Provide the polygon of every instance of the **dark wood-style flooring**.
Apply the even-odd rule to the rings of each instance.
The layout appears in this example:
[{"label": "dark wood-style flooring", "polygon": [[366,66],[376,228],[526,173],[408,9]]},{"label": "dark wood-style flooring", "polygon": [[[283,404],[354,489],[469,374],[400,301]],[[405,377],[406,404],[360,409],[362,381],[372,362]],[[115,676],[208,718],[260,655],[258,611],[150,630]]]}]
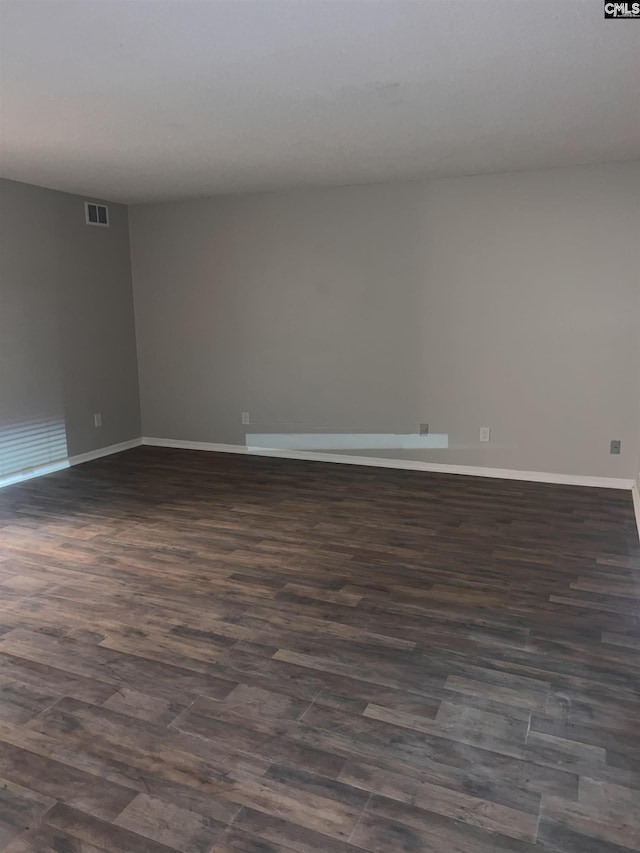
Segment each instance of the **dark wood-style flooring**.
[{"label": "dark wood-style flooring", "polygon": [[629,493],[163,449],[141,448],[0,491],[0,848],[8,853],[406,853],[540,853],[624,853],[640,850],[640,551]]}]

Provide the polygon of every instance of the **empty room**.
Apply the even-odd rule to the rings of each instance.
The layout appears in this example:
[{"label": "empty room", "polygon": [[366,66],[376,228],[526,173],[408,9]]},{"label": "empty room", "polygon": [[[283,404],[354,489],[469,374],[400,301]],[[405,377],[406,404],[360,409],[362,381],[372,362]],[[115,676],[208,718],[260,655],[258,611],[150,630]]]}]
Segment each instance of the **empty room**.
[{"label": "empty room", "polygon": [[640,853],[640,4],[585,0],[0,0],[0,852],[15,853]]}]

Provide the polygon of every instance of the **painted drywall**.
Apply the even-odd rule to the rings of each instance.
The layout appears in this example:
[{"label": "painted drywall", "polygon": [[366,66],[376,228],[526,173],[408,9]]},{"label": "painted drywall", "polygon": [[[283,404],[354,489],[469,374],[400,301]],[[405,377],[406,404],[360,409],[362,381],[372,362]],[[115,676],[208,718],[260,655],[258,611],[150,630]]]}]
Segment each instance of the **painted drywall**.
[{"label": "painted drywall", "polygon": [[[139,398],[131,281],[127,207],[109,204],[110,228],[85,225],[84,198],[3,179],[0,186],[0,437],[44,417],[64,424],[69,457],[138,437],[140,433]],[[103,417],[103,427],[95,429],[92,416],[98,411]]]},{"label": "painted drywall", "polygon": [[[634,482],[632,488],[632,496],[639,539],[640,539],[640,429],[637,438],[637,447],[636,464],[634,472]],[[640,336],[637,342],[637,363],[638,367],[637,372],[637,387],[640,388]],[[638,303],[637,307],[640,315],[640,281],[638,287]],[[638,418],[640,422],[640,396],[639,401]],[[640,257],[640,239],[638,242],[638,254]]]},{"label": "painted drywall", "polygon": [[[636,162],[384,185],[236,196],[130,207],[130,225],[143,430],[144,436],[243,445],[246,432],[416,432],[421,421],[450,438],[448,449],[376,452],[377,456],[561,474],[632,478],[636,470],[639,399],[637,352],[640,335],[638,237],[640,214],[640,164]],[[491,443],[478,442],[480,426],[491,426]],[[623,454],[610,456],[609,442],[620,438]],[[241,425],[241,412],[250,412],[251,427]]]},{"label": "painted drywall", "polygon": [[634,482],[635,498],[638,503],[636,510],[637,514],[638,528],[640,535],[640,441],[638,444],[638,450],[636,462],[636,469],[634,473]]}]

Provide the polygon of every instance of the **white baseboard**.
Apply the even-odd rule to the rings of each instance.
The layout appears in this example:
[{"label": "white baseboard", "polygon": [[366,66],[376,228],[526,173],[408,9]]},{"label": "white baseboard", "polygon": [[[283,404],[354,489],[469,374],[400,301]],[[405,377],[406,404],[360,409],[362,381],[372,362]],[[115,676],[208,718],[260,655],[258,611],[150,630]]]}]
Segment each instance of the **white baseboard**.
[{"label": "white baseboard", "polygon": [[275,457],[307,461],[315,461],[442,473],[546,483],[631,490],[633,483],[632,479],[560,474],[540,472],[434,463],[418,461],[314,452],[263,448],[250,450],[246,446],[146,437],[142,437],[142,444],[150,446]]},{"label": "white baseboard", "polygon": [[640,538],[640,482],[631,479],[572,475],[436,463],[417,461],[313,452],[263,448],[250,450],[246,446],[204,442],[188,441],[150,437],[142,437],[80,454],[24,474],[0,479],[0,487],[30,479],[143,445],[159,447],[274,457],[305,461],[315,461],[421,471],[555,484],[631,490],[638,531]]},{"label": "white baseboard", "polygon": [[640,479],[634,482],[632,488],[632,496],[635,513],[636,521],[638,532],[639,540],[640,538]]},{"label": "white baseboard", "polygon": [[73,466],[127,450],[141,445],[143,442],[142,438],[137,438],[128,441],[97,449],[86,453],[73,456],[68,458],[68,465]]}]

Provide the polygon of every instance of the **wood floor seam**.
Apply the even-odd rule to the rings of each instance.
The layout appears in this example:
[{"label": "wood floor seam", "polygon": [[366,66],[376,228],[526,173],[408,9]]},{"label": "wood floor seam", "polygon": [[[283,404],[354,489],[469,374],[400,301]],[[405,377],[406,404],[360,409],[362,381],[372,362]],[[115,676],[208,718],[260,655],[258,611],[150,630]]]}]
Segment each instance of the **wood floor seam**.
[{"label": "wood floor seam", "polygon": [[350,842],[356,832],[361,820],[367,809],[374,794],[370,793],[363,807],[362,808],[355,825],[348,839],[349,844]]}]

